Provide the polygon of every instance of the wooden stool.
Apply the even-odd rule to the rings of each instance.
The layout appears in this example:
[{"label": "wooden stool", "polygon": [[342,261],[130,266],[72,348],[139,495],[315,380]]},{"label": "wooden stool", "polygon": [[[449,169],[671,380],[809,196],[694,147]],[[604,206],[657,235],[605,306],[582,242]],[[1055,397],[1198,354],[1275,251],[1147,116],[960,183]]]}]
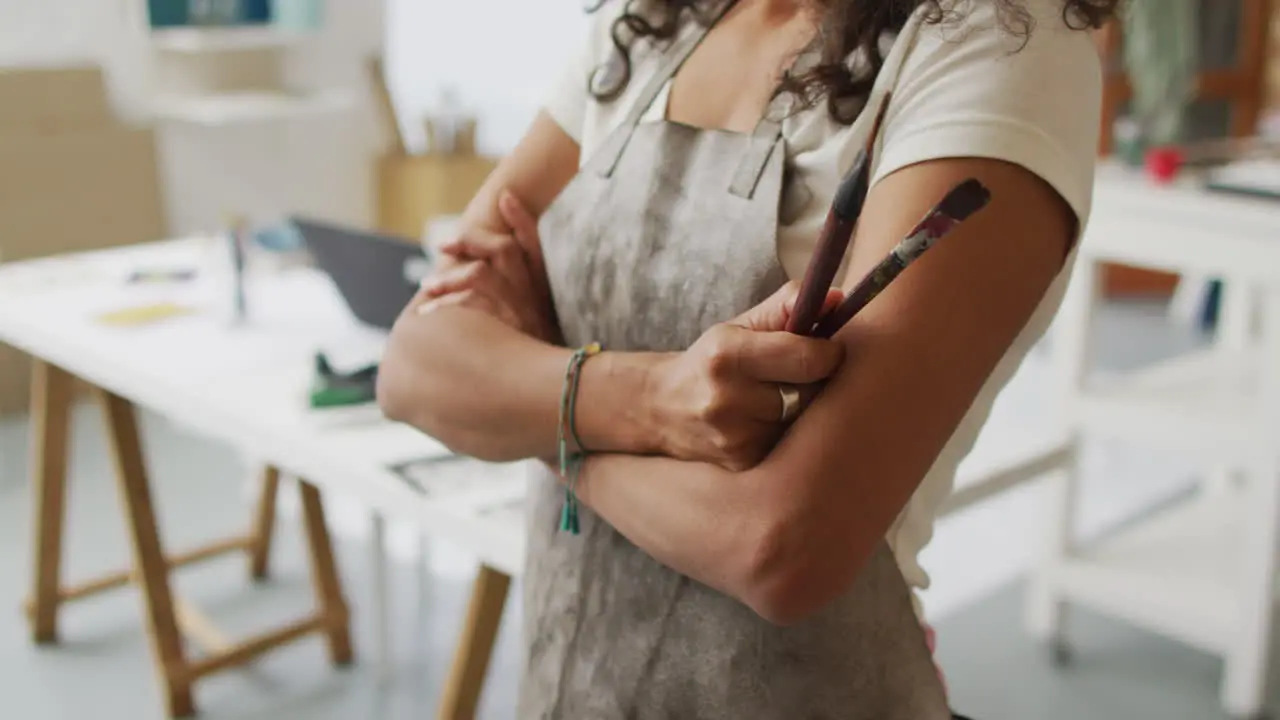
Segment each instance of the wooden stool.
[{"label": "wooden stool", "polygon": [[[196,712],[192,692],[196,680],[224,669],[244,665],[263,653],[312,633],[325,634],[333,663],[346,666],[353,658],[349,634],[349,613],[335,565],[319,490],[302,480],[299,487],[318,610],[304,620],[238,643],[229,642],[199,610],[173,595],[168,578],[172,570],[233,552],[247,552],[251,578],[266,578],[280,474],[276,468],[265,469],[258,506],[251,532],[176,555],[166,555],[162,548],[133,405],[128,400],[98,388],[91,388],[102,409],[133,550],[133,568],[71,586],[61,585],[60,574],[66,490],[66,473],[73,377],[66,372],[40,360],[34,361],[32,394],[33,466],[35,497],[33,599],[26,605],[34,641],[41,644],[56,643],[58,611],[63,603],[136,582],[142,590],[154,659],[165,689],[167,714],[185,717]],[[205,651],[204,657],[192,658],[184,651],[182,637],[184,633]]]}]

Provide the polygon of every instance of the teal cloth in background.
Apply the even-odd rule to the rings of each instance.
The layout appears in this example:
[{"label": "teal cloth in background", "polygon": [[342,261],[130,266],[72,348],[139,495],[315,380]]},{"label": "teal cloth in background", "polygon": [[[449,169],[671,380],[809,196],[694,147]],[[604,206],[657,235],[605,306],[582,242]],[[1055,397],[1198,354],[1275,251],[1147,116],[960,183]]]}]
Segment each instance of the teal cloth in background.
[{"label": "teal cloth in background", "polygon": [[148,0],[149,21],[152,27],[169,27],[186,25],[188,21],[188,0]]},{"label": "teal cloth in background", "polygon": [[272,0],[273,22],[282,29],[294,31],[310,31],[319,30],[324,23],[324,0]]},{"label": "teal cloth in background", "polygon": [[1199,58],[1197,26],[1198,20],[1198,4],[1196,0],[1128,0],[1124,18],[1124,60],[1133,90],[1132,115],[1140,123],[1146,144],[1153,145],[1172,143],[1182,140],[1187,111],[1193,99]]},{"label": "teal cloth in background", "polygon": [[255,24],[268,22],[271,17],[271,0],[244,0],[243,5],[243,22]]}]

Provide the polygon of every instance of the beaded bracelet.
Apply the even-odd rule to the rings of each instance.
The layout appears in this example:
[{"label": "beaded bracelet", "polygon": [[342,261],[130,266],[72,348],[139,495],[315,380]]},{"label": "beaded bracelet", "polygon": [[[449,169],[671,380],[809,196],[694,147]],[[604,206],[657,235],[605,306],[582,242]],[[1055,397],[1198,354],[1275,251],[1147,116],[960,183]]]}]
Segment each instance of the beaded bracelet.
[{"label": "beaded bracelet", "polygon": [[[561,477],[566,481],[565,498],[560,521],[560,530],[570,532],[575,535],[580,531],[577,499],[575,489],[579,467],[586,451],[576,431],[576,407],[582,367],[587,359],[601,352],[600,343],[592,343],[575,351],[569,360],[562,389],[559,412],[558,435],[559,466]],[[570,452],[568,439],[573,441],[576,450]]]}]

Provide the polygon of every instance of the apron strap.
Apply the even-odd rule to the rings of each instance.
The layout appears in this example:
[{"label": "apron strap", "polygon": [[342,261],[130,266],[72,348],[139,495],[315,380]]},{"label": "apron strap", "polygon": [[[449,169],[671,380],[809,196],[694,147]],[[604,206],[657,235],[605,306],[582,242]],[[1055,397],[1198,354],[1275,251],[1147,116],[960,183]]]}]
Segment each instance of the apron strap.
[{"label": "apron strap", "polygon": [[[733,195],[746,199],[751,198],[769,160],[782,135],[782,121],[790,114],[792,98],[781,94],[774,97],[754,130],[751,144],[734,174],[729,190]],[[810,49],[797,56],[792,65],[792,71],[808,67],[810,63],[816,62],[817,58]],[[863,112],[872,106],[870,96],[864,103]],[[903,65],[899,62],[896,72],[901,74]],[[918,33],[913,39],[913,44],[918,37]]]},{"label": "apron strap", "polygon": [[[787,94],[776,94],[766,108],[753,132],[753,136],[750,148],[740,162],[731,182],[730,191],[733,195],[746,199],[751,198],[776,145],[782,136],[782,121],[791,114],[794,98]],[[789,68],[791,73],[819,61],[813,48],[807,48],[794,58]]]},{"label": "apron strap", "polygon": [[731,194],[746,199],[751,198],[767,164],[782,135],[782,127],[781,120],[789,110],[790,98],[780,94],[773,98],[753,132],[749,148],[742,158],[734,174],[730,187]]},{"label": "apron strap", "polygon": [[736,0],[720,0],[705,26],[698,27],[695,32],[678,41],[669,51],[662,64],[650,79],[632,106],[621,127],[626,129],[621,141],[612,143],[610,147],[600,149],[611,153],[610,161],[601,165],[601,175],[606,178],[611,176],[624,153],[634,132],[662,90],[675,75],[717,22],[736,4]]}]

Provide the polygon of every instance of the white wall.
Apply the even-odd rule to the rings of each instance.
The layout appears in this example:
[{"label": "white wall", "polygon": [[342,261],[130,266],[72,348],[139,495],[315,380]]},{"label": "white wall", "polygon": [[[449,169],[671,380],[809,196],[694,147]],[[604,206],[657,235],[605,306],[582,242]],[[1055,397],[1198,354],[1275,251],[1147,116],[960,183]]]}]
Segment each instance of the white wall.
[{"label": "white wall", "polygon": [[175,124],[165,125],[161,134],[169,204],[179,233],[221,227],[225,213],[238,212],[263,221],[278,219],[282,210],[364,227],[373,224],[374,193],[373,160],[378,150],[365,59],[381,53],[385,20],[379,0],[327,0],[326,25],[321,35],[292,50],[286,72],[292,86],[317,90],[341,89],[354,95],[358,104],[354,111],[267,123],[211,129]]},{"label": "white wall", "polygon": [[[512,148],[537,110],[546,90],[585,37],[587,19],[580,0],[386,0],[385,12],[378,0],[329,0],[330,23],[314,52],[303,51],[291,74],[304,85],[361,87],[364,82],[360,57],[381,51],[384,35],[389,80],[401,112],[401,124],[412,146],[422,147],[421,119],[445,87],[453,87],[480,118],[480,149],[498,154]],[[368,114],[352,117],[211,130],[165,124],[158,134],[171,225],[176,234],[216,228],[226,212],[244,212],[265,219],[284,211],[299,211],[355,223],[371,222],[373,181],[369,164],[374,148]],[[147,122],[152,94],[151,50],[143,26],[145,0],[0,0],[0,65],[25,65],[91,61],[104,65],[115,109],[127,120]]]},{"label": "white wall", "polygon": [[387,0],[387,60],[389,83],[400,109],[403,129],[412,148],[423,145],[422,118],[445,87],[456,87],[464,103],[478,111],[480,119],[480,143],[483,150],[500,154],[513,146],[538,109],[548,87],[585,38],[587,17],[583,11],[583,0]]},{"label": "white wall", "polygon": [[[299,52],[289,68],[288,77],[302,87],[348,88],[362,104],[357,111],[339,116],[256,125],[209,129],[167,123],[156,126],[163,178],[172,232],[182,234],[219,228],[226,213],[246,213],[258,220],[272,220],[287,212],[299,212],[356,224],[372,222],[373,192],[371,161],[376,149],[363,58],[382,52],[384,18],[380,0],[327,0],[329,17],[325,32]],[[44,65],[88,61],[103,65],[115,109],[125,121],[150,122],[153,52],[146,31],[146,0],[0,0],[0,66]]]},{"label": "white wall", "polygon": [[107,72],[113,102],[118,112],[130,119],[137,119],[145,115],[147,49],[137,42],[137,32],[134,26],[133,5],[142,6],[145,0],[0,0],[0,66],[52,65],[89,62],[101,64]]}]

